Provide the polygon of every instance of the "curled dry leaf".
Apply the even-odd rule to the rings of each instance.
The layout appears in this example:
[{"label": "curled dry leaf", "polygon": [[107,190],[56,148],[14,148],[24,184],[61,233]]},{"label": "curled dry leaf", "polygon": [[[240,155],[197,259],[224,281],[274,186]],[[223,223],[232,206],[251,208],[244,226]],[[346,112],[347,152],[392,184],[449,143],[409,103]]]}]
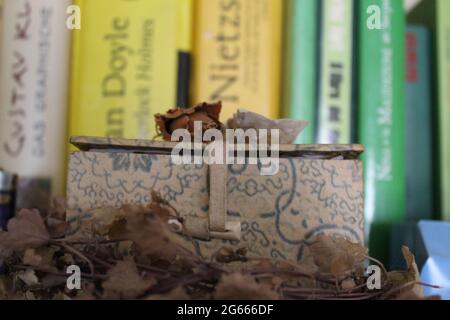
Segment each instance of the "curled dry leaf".
[{"label": "curled dry leaf", "polygon": [[124,217],[116,221],[113,225],[110,234],[113,238],[126,239],[130,240],[134,243],[137,250],[140,254],[152,256],[168,261],[173,261],[180,252],[183,247],[186,250],[191,251],[188,246],[189,242],[179,235],[170,230],[169,224],[161,218],[158,214],[147,208],[135,206],[126,206],[122,209]]},{"label": "curled dry leaf", "polygon": [[359,244],[353,243],[343,238],[338,237],[334,238],[328,237],[324,235],[317,235],[312,239],[312,243],[309,248],[315,263],[319,269],[320,272],[325,273],[330,273],[337,277],[341,276],[345,273],[355,269],[356,266],[361,266],[365,259],[366,260],[368,249]]},{"label": "curled dry leaf", "polygon": [[279,299],[279,294],[272,289],[270,285],[256,282],[254,277],[240,273],[224,274],[215,288],[214,299],[233,300],[274,300]]},{"label": "curled dry leaf", "polygon": [[222,107],[221,102],[215,103],[203,103],[192,108],[188,109],[184,109],[178,108],[169,110],[166,114],[156,114],[155,119],[157,127],[164,140],[171,141],[172,133],[177,129],[187,129],[192,135],[194,132],[194,122],[198,121],[202,121],[202,133],[209,129],[222,129],[223,126],[219,119],[220,112]]},{"label": "curled dry leaf", "polygon": [[303,129],[308,125],[308,121],[303,121],[288,119],[273,120],[265,117],[260,114],[241,109],[234,114],[232,118],[227,121],[227,129],[242,129],[246,130],[250,129],[261,130],[269,130],[269,143],[271,139],[270,129],[278,129],[279,137],[279,144],[292,144]]},{"label": "curled dry leaf", "polygon": [[50,241],[50,235],[46,228],[42,218],[37,210],[33,210],[23,209],[13,218],[8,222],[8,232],[0,234],[0,250],[4,249],[17,250],[25,250],[29,248],[37,248],[46,244]]},{"label": "curled dry leaf", "polygon": [[[394,287],[401,288],[401,287],[415,282],[420,283],[420,274],[414,256],[408,247],[402,245],[402,253],[404,257],[406,263],[407,269],[406,271],[396,271],[388,273],[388,280],[392,283]],[[413,296],[423,298],[424,296],[423,286],[416,284],[409,286],[400,291],[400,294],[410,298]]]},{"label": "curled dry leaf", "polygon": [[105,291],[105,298],[111,298],[134,299],[142,295],[153,286],[157,283],[154,278],[145,278],[141,277],[134,261],[128,260],[119,262],[107,272],[107,279],[103,282],[102,286]]}]

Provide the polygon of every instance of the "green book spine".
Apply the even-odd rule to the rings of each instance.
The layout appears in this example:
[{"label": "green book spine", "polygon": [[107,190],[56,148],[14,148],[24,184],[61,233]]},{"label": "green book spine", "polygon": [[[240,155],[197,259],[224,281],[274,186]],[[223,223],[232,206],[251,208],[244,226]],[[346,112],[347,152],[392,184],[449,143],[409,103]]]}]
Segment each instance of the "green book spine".
[{"label": "green book spine", "polygon": [[285,58],[284,56],[285,81],[283,97],[284,112],[286,117],[309,121],[308,127],[303,131],[296,143],[310,144],[315,142],[315,115],[317,78],[318,24],[318,0],[287,0],[285,14]]},{"label": "green book spine", "polygon": [[359,139],[366,149],[363,158],[365,170],[365,215],[370,251],[374,257],[387,261],[389,253],[389,236],[390,224],[404,221],[406,192],[405,173],[405,48],[404,42],[405,30],[405,19],[402,1],[394,0],[359,0],[358,4],[359,26],[358,30],[359,56],[359,124],[358,129]]},{"label": "green book spine", "polygon": [[418,221],[424,219],[429,220],[433,218],[433,170],[432,162],[433,158],[432,137],[432,118],[430,72],[430,52],[429,29],[420,25],[408,26],[406,37],[406,123],[407,157],[406,161],[407,177],[407,192],[406,217],[408,221]]},{"label": "green book spine", "polygon": [[438,41],[438,59],[439,81],[439,109],[438,113],[439,121],[440,160],[440,185],[441,191],[440,195],[441,201],[441,210],[443,219],[450,220],[450,36],[450,1],[446,0],[440,0],[438,3],[438,29],[437,33]]},{"label": "green book spine", "polygon": [[410,21],[416,23],[426,23],[432,30],[432,48],[435,59],[430,59],[433,62],[432,75],[434,83],[434,88],[432,96],[435,97],[432,105],[437,105],[437,110],[436,119],[437,129],[435,133],[438,152],[437,163],[437,173],[436,177],[440,191],[437,196],[439,204],[439,211],[443,219],[450,220],[450,36],[450,0],[428,0],[422,2],[409,16]]},{"label": "green book spine", "polygon": [[318,115],[318,142],[326,144],[347,144],[353,142],[352,109],[353,57],[353,0],[323,0],[321,8],[322,19],[321,20],[321,48],[320,69]]}]

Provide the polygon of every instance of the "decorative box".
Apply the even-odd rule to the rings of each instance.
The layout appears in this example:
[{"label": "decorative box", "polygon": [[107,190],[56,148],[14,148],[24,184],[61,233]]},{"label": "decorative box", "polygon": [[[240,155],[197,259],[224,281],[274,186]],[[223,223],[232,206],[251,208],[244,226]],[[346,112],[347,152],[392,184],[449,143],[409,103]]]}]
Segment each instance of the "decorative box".
[{"label": "decorative box", "polygon": [[72,137],[71,142],[80,150],[71,153],[68,168],[68,218],[75,231],[82,225],[82,221],[91,217],[91,212],[97,208],[112,206],[117,207],[130,203],[145,204],[151,202],[151,190],[156,191],[182,215],[189,230],[196,240],[198,254],[208,258],[222,246],[246,247],[251,256],[282,258],[294,260],[301,259],[304,247],[315,234],[320,233],[343,236],[355,242],[364,242],[364,206],[362,162],[358,158],[363,151],[362,145],[280,145],[279,150],[279,172],[271,176],[261,176],[258,164],[228,165],[185,164],[181,165],[174,164],[171,157],[172,149],[178,144],[168,142],[82,137]]}]

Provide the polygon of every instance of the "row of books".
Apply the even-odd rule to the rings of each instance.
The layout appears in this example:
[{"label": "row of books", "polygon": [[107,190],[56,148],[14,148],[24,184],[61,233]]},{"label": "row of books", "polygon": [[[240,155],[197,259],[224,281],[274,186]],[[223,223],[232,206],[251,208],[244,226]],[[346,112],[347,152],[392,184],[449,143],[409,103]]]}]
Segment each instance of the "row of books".
[{"label": "row of books", "polygon": [[[226,120],[240,107],[274,118],[283,117],[306,120],[311,123],[299,138],[299,143],[361,143],[365,145],[366,219],[378,248],[373,249],[377,256],[386,255],[389,225],[429,217],[441,212],[440,217],[450,219],[450,71],[449,40],[450,24],[450,0],[427,0],[410,15],[407,20],[418,25],[408,29],[402,0],[24,0],[0,0],[2,8],[0,32],[0,166],[26,177],[49,179],[52,194],[64,193],[65,152],[70,135],[106,136],[150,139],[156,135],[153,115],[176,106],[187,107],[203,101],[223,101],[222,121]],[[80,19],[80,29],[70,30],[68,19]]]}]

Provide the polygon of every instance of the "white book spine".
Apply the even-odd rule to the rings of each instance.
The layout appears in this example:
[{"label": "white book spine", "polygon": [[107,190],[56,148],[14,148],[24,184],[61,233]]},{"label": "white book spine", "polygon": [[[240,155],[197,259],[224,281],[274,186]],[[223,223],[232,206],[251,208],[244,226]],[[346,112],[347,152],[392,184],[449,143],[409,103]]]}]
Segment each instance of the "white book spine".
[{"label": "white book spine", "polygon": [[66,27],[67,9],[71,4],[72,0],[3,0],[3,9],[0,30],[0,139],[0,166],[25,178],[42,178],[51,180],[51,191],[53,195],[63,194],[64,188],[65,155],[67,134],[68,79],[70,48],[70,30]]}]

